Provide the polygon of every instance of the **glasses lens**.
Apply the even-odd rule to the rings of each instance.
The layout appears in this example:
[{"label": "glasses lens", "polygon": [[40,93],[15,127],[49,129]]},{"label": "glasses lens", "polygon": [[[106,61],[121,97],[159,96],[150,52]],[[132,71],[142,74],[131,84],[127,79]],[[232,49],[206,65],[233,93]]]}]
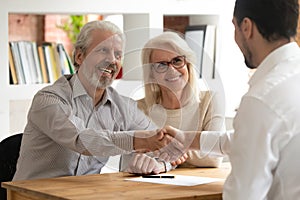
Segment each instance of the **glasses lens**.
[{"label": "glasses lens", "polygon": [[163,72],[167,71],[168,67],[168,63],[164,62],[159,62],[161,63],[154,63],[153,66],[155,70],[159,73],[163,73]]},{"label": "glasses lens", "polygon": [[174,58],[169,62],[164,61],[162,62],[153,63],[153,65],[152,65],[156,72],[161,73],[163,73],[167,71],[170,64],[175,68],[178,69],[184,67],[185,63],[186,65],[185,57],[183,56],[178,56]]},{"label": "glasses lens", "polygon": [[171,64],[176,68],[179,68],[184,66],[185,64],[185,58],[183,56],[180,56],[176,57],[171,60]]}]

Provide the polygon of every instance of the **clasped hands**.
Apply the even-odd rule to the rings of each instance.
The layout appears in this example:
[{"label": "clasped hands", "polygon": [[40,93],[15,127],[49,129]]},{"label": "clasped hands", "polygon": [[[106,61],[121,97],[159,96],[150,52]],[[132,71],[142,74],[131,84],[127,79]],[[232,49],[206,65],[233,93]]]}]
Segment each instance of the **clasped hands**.
[{"label": "clasped hands", "polygon": [[171,126],[166,126],[161,129],[154,131],[136,131],[134,137],[134,148],[138,153],[153,152],[154,156],[160,160],[168,162],[174,162],[176,161],[185,154],[194,140],[196,132],[185,132],[175,128]]}]

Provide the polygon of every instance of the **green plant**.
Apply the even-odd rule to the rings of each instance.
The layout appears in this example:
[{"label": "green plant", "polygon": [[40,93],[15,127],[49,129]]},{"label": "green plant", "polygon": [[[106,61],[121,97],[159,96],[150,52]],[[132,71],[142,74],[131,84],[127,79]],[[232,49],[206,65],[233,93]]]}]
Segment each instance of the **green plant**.
[{"label": "green plant", "polygon": [[76,42],[77,36],[79,33],[81,28],[86,22],[86,17],[83,15],[70,15],[68,20],[64,23],[61,25],[56,26],[61,29],[67,33],[67,35],[73,44]]}]

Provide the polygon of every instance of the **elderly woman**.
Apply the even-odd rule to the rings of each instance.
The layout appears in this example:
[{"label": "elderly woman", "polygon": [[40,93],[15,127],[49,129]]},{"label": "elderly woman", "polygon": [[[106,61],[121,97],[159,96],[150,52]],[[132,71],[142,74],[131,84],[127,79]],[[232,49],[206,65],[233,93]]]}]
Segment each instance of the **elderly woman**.
[{"label": "elderly woman", "polygon": [[[138,107],[148,115],[157,126],[162,127],[165,125],[170,125],[176,128],[186,131],[219,131],[224,129],[224,116],[223,99],[218,95],[212,91],[208,90],[204,91],[199,91],[197,76],[194,69],[195,57],[194,53],[183,38],[175,32],[167,31],[153,38],[146,43],[142,51],[142,56],[145,96],[143,99],[138,100]],[[171,170],[172,165],[163,162],[153,158],[149,155],[145,154],[136,154],[129,162],[127,171],[134,173],[159,173]],[[182,167],[218,167],[222,161],[222,157],[210,157],[203,155],[198,151],[187,151],[187,158],[183,157],[176,162],[172,163],[174,168],[178,164]]]}]

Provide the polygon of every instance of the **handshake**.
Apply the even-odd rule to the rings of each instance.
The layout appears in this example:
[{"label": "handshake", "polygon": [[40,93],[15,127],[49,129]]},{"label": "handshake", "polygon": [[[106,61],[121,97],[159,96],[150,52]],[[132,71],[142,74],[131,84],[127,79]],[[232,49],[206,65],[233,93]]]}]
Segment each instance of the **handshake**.
[{"label": "handshake", "polygon": [[182,131],[170,126],[166,126],[161,129],[154,131],[136,131],[134,137],[134,148],[136,152],[141,153],[149,152],[153,152],[156,157],[167,162],[173,162],[177,160],[185,154],[188,150],[193,149],[199,149],[200,143],[199,145],[200,132],[192,131]]}]

